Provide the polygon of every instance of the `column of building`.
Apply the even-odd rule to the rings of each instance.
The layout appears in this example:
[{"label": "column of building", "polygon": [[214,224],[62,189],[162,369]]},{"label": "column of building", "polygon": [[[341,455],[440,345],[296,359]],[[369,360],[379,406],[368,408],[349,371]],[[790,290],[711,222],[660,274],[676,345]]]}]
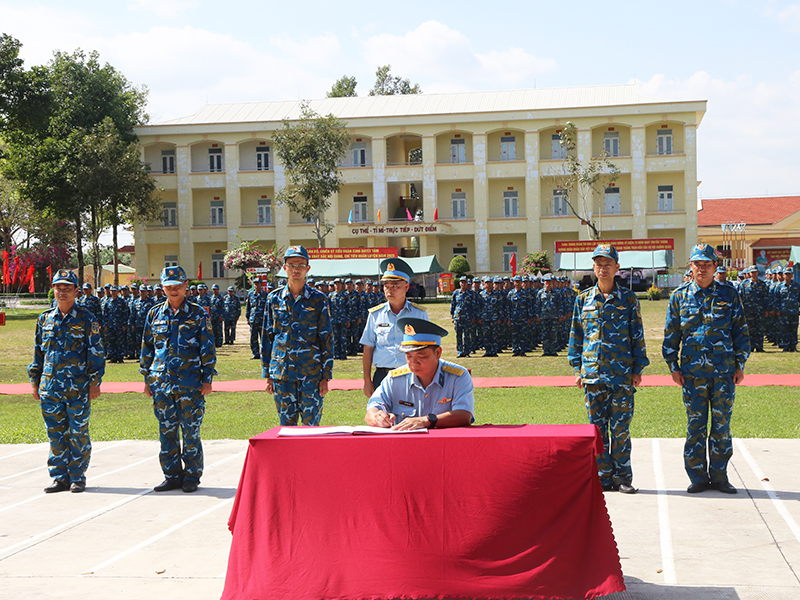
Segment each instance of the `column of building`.
[{"label": "column of building", "polygon": [[[525,186],[525,212],[527,224],[525,253],[537,252],[541,251],[541,195],[539,172],[539,158],[540,154],[539,141],[539,131],[525,131],[524,140],[524,148],[526,165]],[[518,264],[522,261],[518,260]]]},{"label": "column of building", "polygon": [[[423,180],[422,187],[424,219],[426,224],[434,222],[434,217],[438,204],[438,189],[436,175],[436,136],[427,136],[422,138],[423,170]],[[437,235],[421,235],[420,240],[420,256],[427,256],[433,254],[439,254],[440,243]]]},{"label": "column of building", "polygon": [[177,199],[178,217],[178,235],[179,251],[178,255],[179,263],[186,271],[189,276],[196,270],[193,238],[192,233],[193,221],[193,196],[191,184],[191,148],[186,145],[178,145],[176,149]]},{"label": "column of building", "polygon": [[691,249],[697,238],[698,233],[697,198],[697,141],[696,137],[697,129],[697,123],[686,123],[684,127],[685,132],[684,167],[685,204],[684,208],[686,216],[685,245],[683,258],[685,263],[691,254]]},{"label": "column of building", "polygon": [[488,196],[488,186],[486,166],[486,132],[475,132],[472,137],[473,149],[473,205],[475,228],[474,242],[476,261],[476,271],[483,272],[491,272],[491,251],[488,224],[489,209]]},{"label": "column of building", "polygon": [[238,179],[239,165],[239,151],[237,143],[225,143],[225,182],[226,186],[225,193],[225,220],[228,236],[227,245],[228,249],[239,245],[239,240],[237,234],[242,221],[241,210],[241,192]]},{"label": "column of building", "polygon": [[[389,218],[388,203],[388,188],[385,175],[387,154],[386,141],[384,137],[374,137],[372,140],[372,164],[373,180],[372,184],[373,206],[373,220],[376,225],[386,224]],[[389,239],[385,236],[379,236],[373,235],[368,237],[368,247],[386,247]],[[380,211],[380,218],[377,217]]]},{"label": "column of building", "polygon": [[637,239],[643,239],[648,237],[648,231],[647,224],[648,216],[646,160],[646,130],[644,126],[633,126],[630,131],[632,164],[630,178],[631,209],[633,222],[632,227],[632,238]]}]

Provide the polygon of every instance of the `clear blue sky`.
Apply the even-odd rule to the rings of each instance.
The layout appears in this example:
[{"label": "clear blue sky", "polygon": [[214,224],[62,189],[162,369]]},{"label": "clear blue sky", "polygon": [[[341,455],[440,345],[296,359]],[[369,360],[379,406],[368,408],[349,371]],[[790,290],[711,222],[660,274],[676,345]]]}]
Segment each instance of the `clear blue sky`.
[{"label": "clear blue sky", "polygon": [[708,111],[698,132],[700,198],[789,194],[800,194],[797,178],[800,153],[800,3],[779,0],[762,2],[723,0],[656,2],[537,2],[532,0],[495,2],[465,0],[459,3],[409,0],[402,2],[371,2],[151,0],[28,2],[0,0],[0,29],[21,40],[27,66],[48,62],[54,50],[96,50],[135,84],[149,87],[149,112],[153,122],[194,113],[204,103],[321,98],[336,79],[345,74],[357,77],[361,96],[371,87],[377,65],[391,63],[394,72],[420,84],[424,92],[517,89],[637,82],[643,94],[670,99],[708,99]]}]

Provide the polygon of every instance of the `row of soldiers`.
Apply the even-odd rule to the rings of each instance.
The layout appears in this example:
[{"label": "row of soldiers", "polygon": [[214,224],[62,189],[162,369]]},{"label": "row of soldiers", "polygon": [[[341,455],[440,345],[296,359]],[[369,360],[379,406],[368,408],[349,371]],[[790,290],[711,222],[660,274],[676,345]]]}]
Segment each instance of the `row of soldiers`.
[{"label": "row of soldiers", "polygon": [[[110,284],[98,289],[95,295],[91,284],[85,283],[76,301],[78,305],[90,311],[95,317],[100,325],[103,336],[106,361],[113,363],[122,363],[124,359],[139,360],[144,325],[148,312],[156,305],[164,301],[166,297],[160,284],[154,286],[133,284],[132,286],[123,285],[118,288]],[[220,347],[224,344],[234,344],[236,323],[241,314],[241,303],[232,285],[228,289],[228,296],[222,297],[219,293],[219,285],[212,285],[213,295],[207,296],[208,287],[204,284],[191,287],[189,299],[205,308],[211,317],[215,346]],[[223,322],[225,326],[225,334],[223,337]]]},{"label": "row of soldiers", "polygon": [[[361,350],[359,342],[365,326],[369,309],[386,301],[380,285],[370,280],[338,278],[331,281],[309,279],[306,283],[328,296],[329,308],[333,330],[334,352],[334,359],[346,360],[348,356],[356,356]],[[255,278],[254,289],[248,293],[245,310],[247,322],[250,326],[252,359],[260,359],[260,333],[263,323],[267,295],[276,288],[274,282]]]},{"label": "row of soldiers", "polygon": [[451,301],[451,315],[456,331],[458,357],[466,357],[482,348],[486,357],[494,357],[511,347],[514,356],[523,356],[541,345],[544,356],[555,356],[567,346],[571,316],[576,294],[568,279],[547,274],[542,277],[521,276],[476,278],[470,281],[465,275],[459,279],[459,289],[454,292]]}]

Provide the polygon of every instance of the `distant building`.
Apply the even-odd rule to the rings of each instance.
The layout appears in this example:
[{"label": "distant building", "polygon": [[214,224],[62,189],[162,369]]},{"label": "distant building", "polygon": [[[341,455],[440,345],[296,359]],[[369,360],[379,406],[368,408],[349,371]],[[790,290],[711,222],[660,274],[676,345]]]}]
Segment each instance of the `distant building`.
[{"label": "distant building", "polygon": [[[446,267],[454,255],[465,255],[476,274],[510,273],[510,257],[544,249],[553,254],[555,241],[588,239],[586,228],[569,212],[558,184],[565,162],[558,135],[568,120],[579,128],[579,157],[585,161],[607,153],[623,174],[616,183],[592,197],[592,211],[606,239],[645,238],[674,238],[674,263],[683,265],[697,239],[697,129],[706,109],[706,101],[664,101],[640,96],[632,85],[556,89],[327,99],[309,102],[318,114],[332,113],[348,123],[353,145],[341,164],[345,183],[326,216],[336,227],[325,239],[326,247],[398,247],[401,255],[434,255]],[[238,239],[259,240],[266,246],[296,244],[317,247],[311,226],[285,206],[275,205],[276,192],[285,184],[285,173],[273,154],[272,134],[283,122],[299,118],[299,101],[206,105],[189,117],[136,128],[144,158],[163,191],[163,220],[136,226],[137,275],[153,280],[165,265],[179,264],[194,274],[201,262],[204,277],[225,285],[239,274],[224,272],[223,255]]]}]

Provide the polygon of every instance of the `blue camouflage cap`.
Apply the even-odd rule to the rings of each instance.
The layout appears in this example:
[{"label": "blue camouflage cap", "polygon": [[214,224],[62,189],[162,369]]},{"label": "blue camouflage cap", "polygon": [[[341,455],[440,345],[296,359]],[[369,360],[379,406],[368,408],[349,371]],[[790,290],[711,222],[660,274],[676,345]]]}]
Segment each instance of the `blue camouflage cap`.
[{"label": "blue camouflage cap", "polygon": [[213,284],[211,289],[214,290],[219,290],[220,288],[221,287],[217,284]]},{"label": "blue camouflage cap", "polygon": [[307,261],[309,261],[309,255],[307,250],[301,245],[296,245],[294,246],[289,246],[286,250],[284,254],[284,262],[291,257],[299,257],[303,258]]},{"label": "blue camouflage cap", "polygon": [[684,274],[684,277],[693,277],[693,275],[691,269],[687,269]]},{"label": "blue camouflage cap", "polygon": [[721,266],[720,266],[716,268],[716,273],[727,273],[727,269],[725,267]]},{"label": "blue camouflage cap", "polygon": [[170,285],[179,285],[187,281],[187,277],[183,268],[179,266],[172,266],[163,268],[160,278],[161,285],[165,286]]},{"label": "blue camouflage cap", "polygon": [[92,289],[92,285],[90,283],[86,282],[82,285],[82,289]]},{"label": "blue camouflage cap", "polygon": [[615,262],[619,263],[619,256],[617,251],[612,245],[608,244],[599,244],[595,249],[592,255],[592,259],[599,257],[606,257],[611,259]]},{"label": "blue camouflage cap", "polygon": [[462,276],[459,278],[459,282],[464,281],[469,281],[467,277],[466,276]]},{"label": "blue camouflage cap", "polygon": [[442,337],[448,335],[447,330],[427,320],[413,317],[404,317],[397,320],[397,328],[404,334],[400,349],[401,352],[407,353],[433,346],[440,346]]},{"label": "blue camouflage cap", "polygon": [[109,286],[109,291],[119,291],[117,287],[118,286],[112,285]]},{"label": "blue camouflage cap", "polygon": [[523,277],[519,275],[515,275],[512,280],[516,282],[517,281],[523,281]]},{"label": "blue camouflage cap", "polygon": [[60,283],[68,284],[79,285],[78,277],[75,273],[69,270],[65,269],[59,269],[53,277],[52,284],[53,285]]},{"label": "blue camouflage cap", "polygon": [[551,281],[553,280],[553,276],[549,273],[543,275],[541,279],[544,281]]},{"label": "blue camouflage cap", "polygon": [[235,290],[234,286],[230,285],[232,286],[228,286],[227,291],[235,291]]},{"label": "blue camouflage cap", "polygon": [[717,257],[716,252],[710,244],[704,243],[693,246],[689,261],[710,261],[717,262]]},{"label": "blue camouflage cap", "polygon": [[306,282],[309,286],[313,286],[316,285],[315,279],[311,278],[308,278]]},{"label": "blue camouflage cap", "polygon": [[409,282],[414,273],[410,266],[403,260],[399,258],[393,257],[382,260],[379,267],[380,270],[383,274],[381,278],[383,280],[395,280],[400,279]]}]

